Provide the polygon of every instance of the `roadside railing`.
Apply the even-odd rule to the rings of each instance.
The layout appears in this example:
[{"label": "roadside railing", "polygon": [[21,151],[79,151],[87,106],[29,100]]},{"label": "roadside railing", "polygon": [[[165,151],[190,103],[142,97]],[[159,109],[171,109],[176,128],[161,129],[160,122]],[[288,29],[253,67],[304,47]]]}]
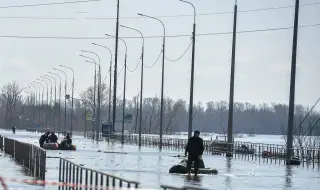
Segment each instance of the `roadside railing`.
[{"label": "roadside railing", "polygon": [[[128,180],[98,171],[91,169],[83,167],[63,158],[60,158],[59,171],[59,182],[63,184],[75,184],[76,189],[100,189],[106,187],[121,188],[138,189],[139,185],[139,182]],[[63,186],[59,186],[59,190],[69,189],[68,185]]]},{"label": "roadside railing", "polygon": [[[239,157],[247,159],[255,160],[262,159],[263,162],[280,163],[285,163],[286,153],[286,147],[283,145],[272,144],[256,143],[236,141],[231,144],[232,149],[229,153],[227,149],[228,143],[224,141],[212,140],[204,140],[204,154],[215,155],[224,155],[230,153],[235,157]],[[293,157],[298,158],[302,164],[310,165],[314,168],[316,166],[320,167],[320,148],[302,147],[293,147]],[[162,142],[162,148],[180,151],[184,151],[187,143],[187,139],[171,138],[163,137]],[[141,146],[153,147],[157,148],[160,144],[160,138],[156,136],[141,135]],[[139,136],[135,134],[125,134],[123,137],[125,143],[138,145],[139,141]],[[109,142],[117,141],[121,141],[123,135],[119,134],[105,134],[104,139]],[[89,138],[93,135],[89,133],[87,135]]]},{"label": "roadside railing", "polygon": [[17,141],[17,140],[10,139],[2,136],[0,136],[0,149],[4,151],[5,153],[10,155],[14,159],[29,170],[33,176],[39,178],[43,180],[45,180],[46,160],[46,151],[43,149],[34,145]]},{"label": "roadside railing", "polygon": [[209,190],[204,188],[203,188],[196,186],[189,186],[177,187],[165,185],[161,185],[160,187],[164,190]]}]

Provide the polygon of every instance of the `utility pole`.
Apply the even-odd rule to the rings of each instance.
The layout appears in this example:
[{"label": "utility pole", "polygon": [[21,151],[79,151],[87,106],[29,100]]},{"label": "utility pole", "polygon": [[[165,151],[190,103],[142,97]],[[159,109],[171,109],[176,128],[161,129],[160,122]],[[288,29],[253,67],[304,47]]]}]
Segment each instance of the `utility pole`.
[{"label": "utility pole", "polygon": [[73,131],[73,117],[74,103],[74,77],[73,75],[72,86],[72,96],[71,99],[72,97],[71,103],[72,101],[71,117],[71,134]]},{"label": "utility pole", "polygon": [[235,1],[234,10],[234,14],[233,33],[232,49],[231,68],[230,85],[229,104],[228,124],[228,133],[227,137],[228,147],[226,155],[228,157],[232,157],[232,153],[233,133],[233,117],[234,97],[234,90],[235,62],[236,46],[236,42],[237,22],[237,0]]},{"label": "utility pole", "polygon": [[[56,80],[55,82],[55,100],[53,108],[54,110],[53,109],[54,113],[54,130],[56,130],[56,111],[55,107],[56,103]],[[55,81],[55,78],[54,79]]]},{"label": "utility pole", "polygon": [[100,110],[101,102],[101,68],[99,63],[98,79],[98,90],[97,94],[98,92],[97,99],[98,97],[97,105],[98,103],[97,114],[97,122],[95,123],[96,125],[96,141],[100,140],[99,139],[99,128],[101,124],[100,119],[100,114],[101,114],[100,112],[101,108]]},{"label": "utility pole", "polygon": [[113,102],[113,118],[112,125],[113,131],[115,131],[115,127],[116,113],[116,108],[117,88],[117,71],[118,53],[118,45],[119,27],[119,4],[120,4],[119,0],[117,0],[117,13],[116,30],[116,37],[115,50],[115,54],[114,77],[114,85]]},{"label": "utility pole", "polygon": [[96,97],[95,99],[96,95],[96,66],[95,64],[95,68],[94,83],[94,91],[93,104],[94,104],[92,116],[92,140],[94,140],[94,136],[95,132],[94,134],[95,128],[95,120],[96,104]]},{"label": "utility pole", "polygon": [[64,131],[65,134],[63,135],[66,135],[67,129],[67,111],[66,107],[67,97],[67,80],[66,78],[65,85],[65,122],[64,126],[65,132]]},{"label": "utility pole", "polygon": [[299,12],[299,0],[296,0],[295,7],[294,26],[293,37],[292,58],[291,69],[290,90],[289,104],[288,121],[287,147],[286,162],[287,165],[291,165],[291,160],[293,153],[293,135],[294,117],[295,97],[295,89],[296,69],[296,64],[297,50],[298,32]]}]

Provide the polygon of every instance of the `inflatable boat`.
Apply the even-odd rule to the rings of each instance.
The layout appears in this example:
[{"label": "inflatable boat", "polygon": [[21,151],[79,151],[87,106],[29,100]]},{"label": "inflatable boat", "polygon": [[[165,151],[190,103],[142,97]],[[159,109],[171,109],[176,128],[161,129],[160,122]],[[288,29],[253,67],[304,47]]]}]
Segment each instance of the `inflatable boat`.
[{"label": "inflatable boat", "polygon": [[43,146],[44,149],[49,150],[76,150],[76,146],[74,145],[69,146],[71,147],[60,146],[60,144],[56,143],[45,143]]},{"label": "inflatable boat", "polygon": [[[178,165],[175,165],[170,168],[169,173],[186,174],[188,173],[187,168],[187,159],[183,159]],[[198,174],[216,174],[219,172],[215,169],[211,168],[205,168],[203,160],[200,160],[199,163],[199,167]],[[191,169],[191,173],[194,173],[194,168],[192,164]]]}]

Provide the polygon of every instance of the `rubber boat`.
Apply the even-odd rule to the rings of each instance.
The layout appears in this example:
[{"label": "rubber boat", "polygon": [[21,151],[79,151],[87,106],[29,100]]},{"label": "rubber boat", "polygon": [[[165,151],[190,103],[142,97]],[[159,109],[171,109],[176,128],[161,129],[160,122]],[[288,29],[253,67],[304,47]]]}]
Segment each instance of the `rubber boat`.
[{"label": "rubber boat", "polygon": [[[186,165],[187,165],[187,159],[183,159],[178,165],[175,165],[170,168],[169,173],[186,174],[188,173]],[[199,163],[199,167],[198,174],[216,174],[219,172],[215,169],[211,168],[205,168],[205,166],[203,160],[200,160]],[[194,169],[192,164],[191,169],[191,173],[194,173]]]},{"label": "rubber boat", "polygon": [[74,145],[69,146],[71,147],[62,147],[57,143],[45,143],[43,146],[44,149],[49,150],[76,150],[76,146]]}]

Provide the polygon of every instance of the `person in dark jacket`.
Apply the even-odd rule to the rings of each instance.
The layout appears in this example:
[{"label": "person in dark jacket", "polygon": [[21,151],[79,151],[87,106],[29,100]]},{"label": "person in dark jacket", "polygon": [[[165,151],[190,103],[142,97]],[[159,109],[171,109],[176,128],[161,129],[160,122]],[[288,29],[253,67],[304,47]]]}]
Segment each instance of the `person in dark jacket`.
[{"label": "person in dark jacket", "polygon": [[58,142],[58,138],[55,134],[55,132],[52,132],[50,136],[48,138],[46,142],[49,143],[57,143]]},{"label": "person in dark jacket", "polygon": [[12,130],[13,134],[15,134],[16,128],[13,124]]},{"label": "person in dark jacket", "polygon": [[44,141],[45,142],[46,142],[50,133],[51,132],[47,132],[41,136],[39,140],[40,147],[43,148]]},{"label": "person in dark jacket", "polygon": [[195,131],[193,137],[189,138],[187,144],[185,152],[185,155],[186,157],[188,152],[188,157],[187,166],[188,174],[190,174],[192,162],[194,162],[194,171],[195,175],[197,175],[199,167],[199,160],[202,159],[202,155],[204,150],[203,140],[199,137],[200,133],[199,131]]},{"label": "person in dark jacket", "polygon": [[70,133],[68,133],[65,138],[61,141],[61,147],[70,147],[72,145],[72,141]]}]

